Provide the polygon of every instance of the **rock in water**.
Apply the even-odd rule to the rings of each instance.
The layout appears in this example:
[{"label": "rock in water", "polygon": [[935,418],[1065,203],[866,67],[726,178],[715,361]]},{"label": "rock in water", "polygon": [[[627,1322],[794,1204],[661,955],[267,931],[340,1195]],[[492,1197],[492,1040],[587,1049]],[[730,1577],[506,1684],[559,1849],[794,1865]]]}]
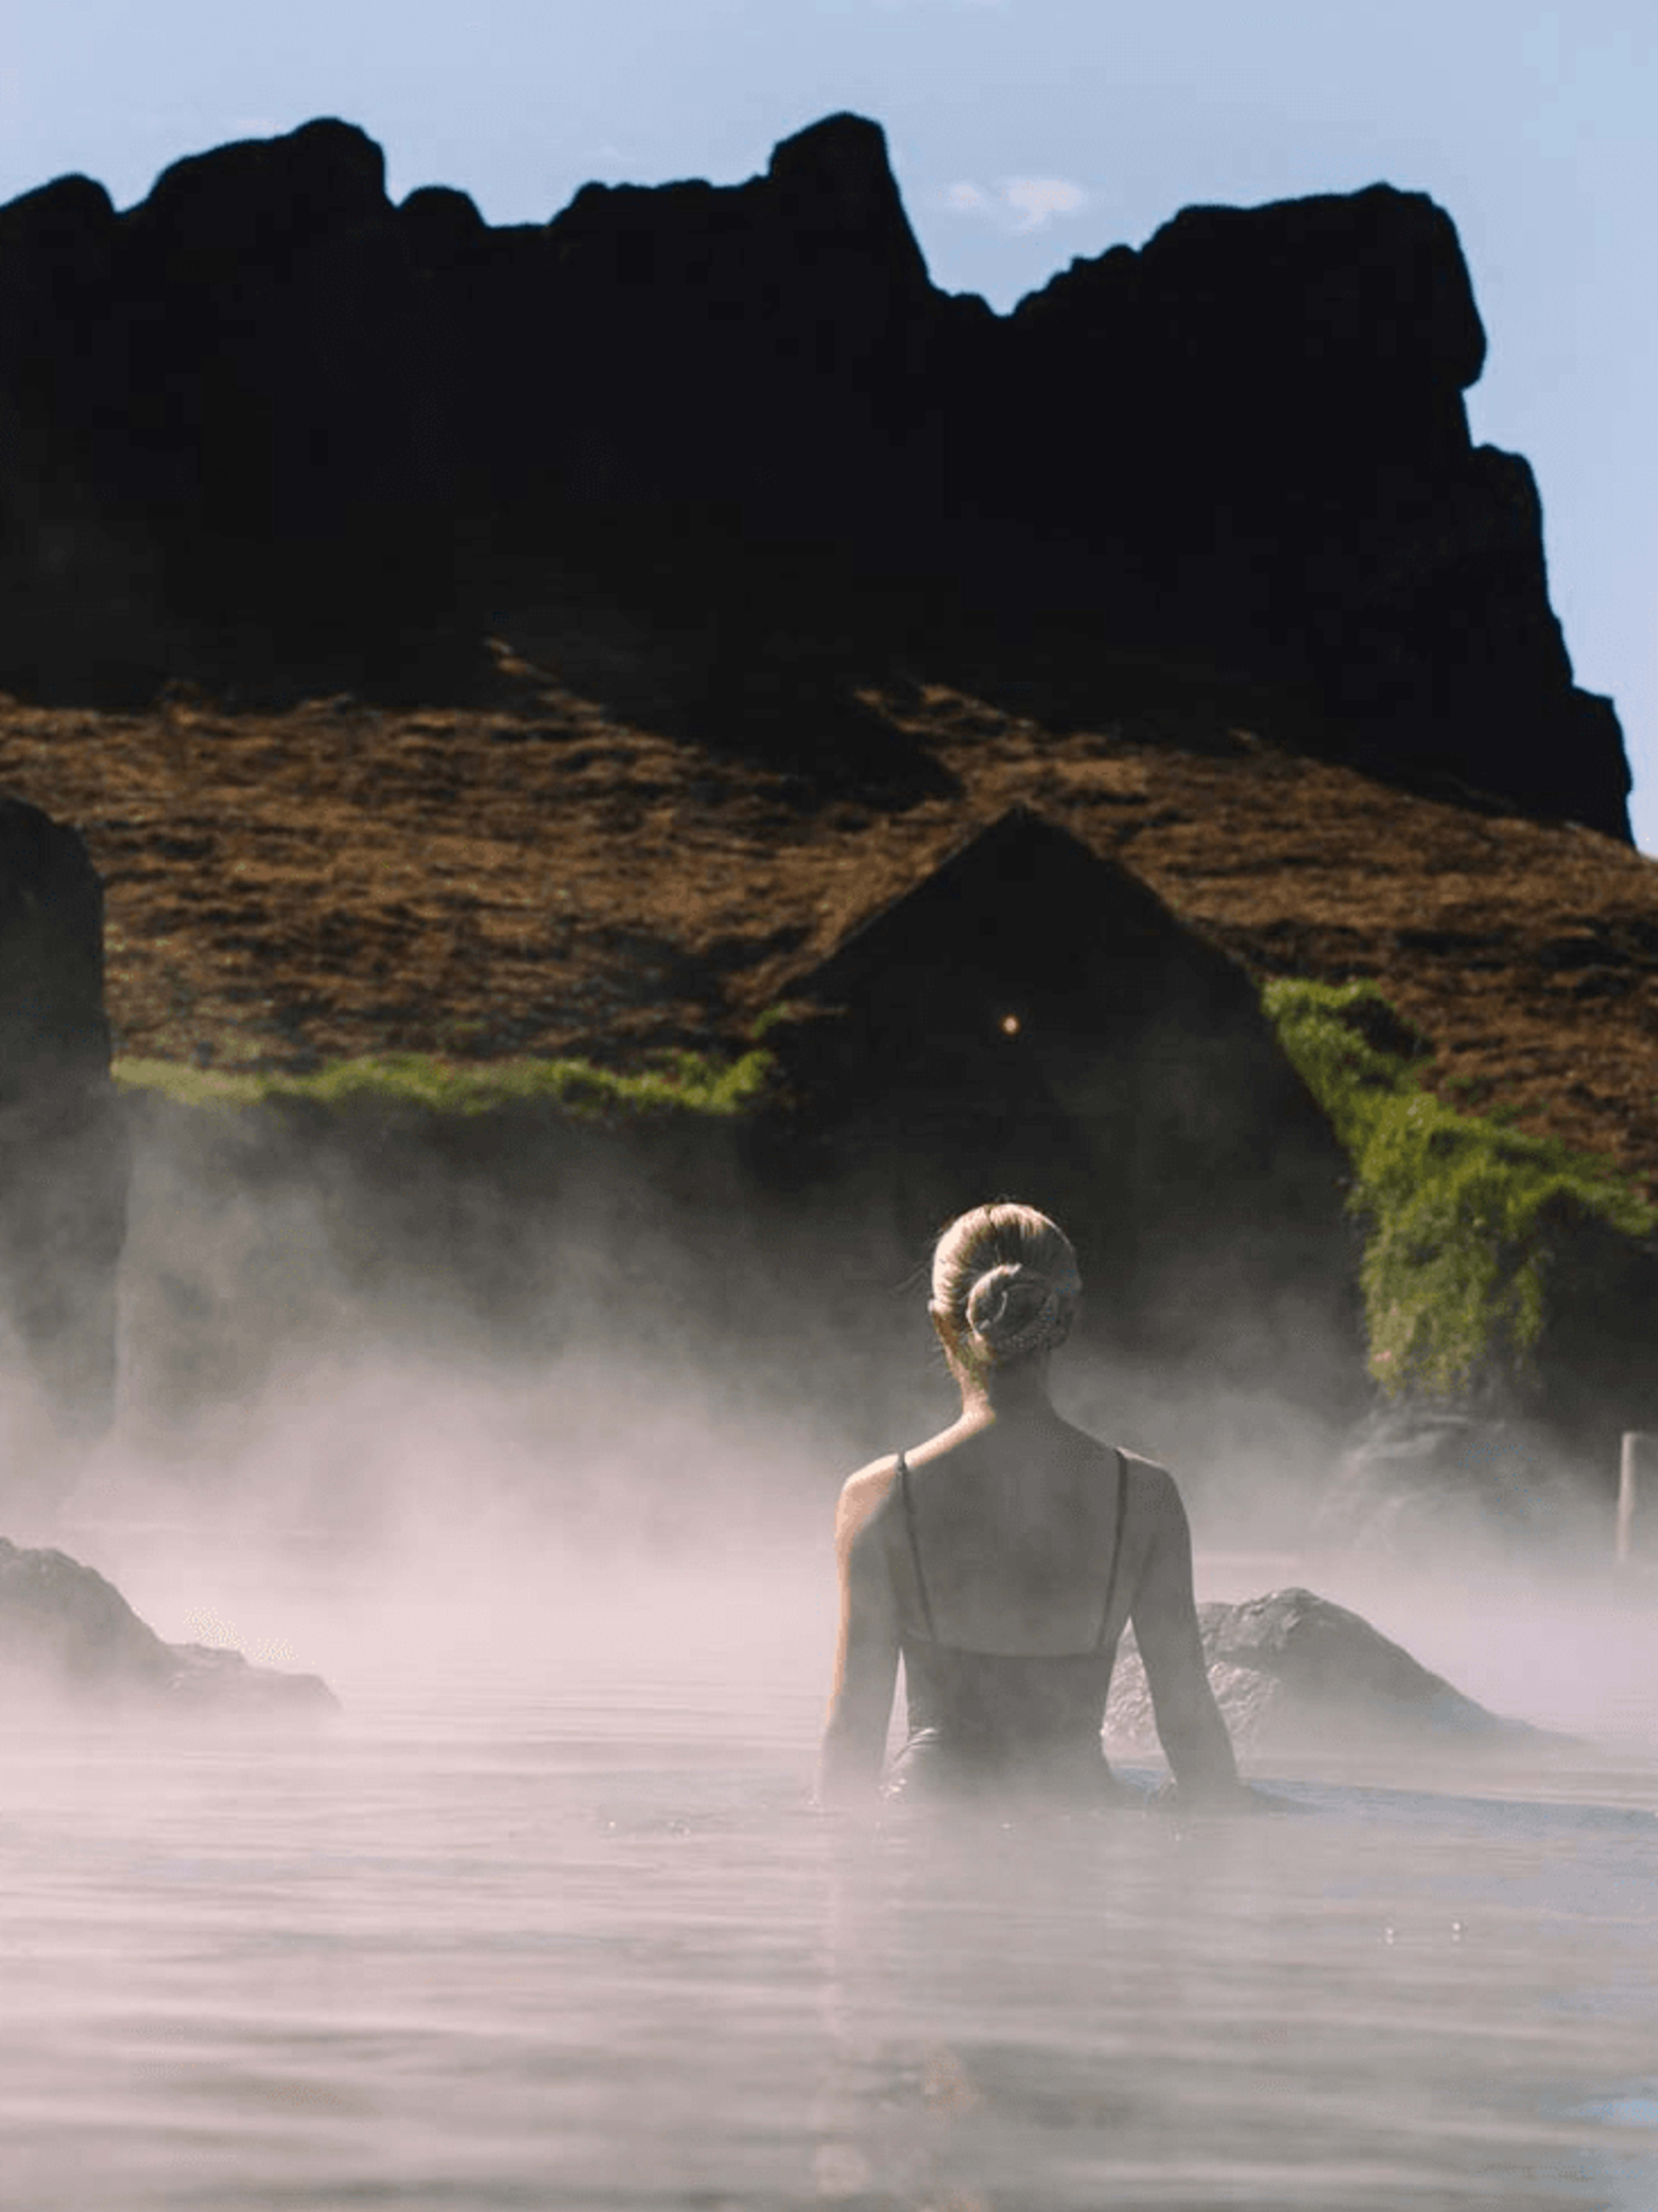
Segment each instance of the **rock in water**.
[{"label": "rock in water", "polygon": [[338,1701],[320,1677],[254,1666],[237,1650],[191,1644],[163,1646],[172,1668],[166,1690],[172,1705],[244,1716],[301,1717],[338,1710]]},{"label": "rock in water", "polygon": [[112,1584],[94,1571],[56,1549],[24,1549],[0,1537],[0,1695],[67,1697],[92,1707],[146,1705],[159,1711],[186,1709],[238,1717],[313,1715],[336,1709],[337,1701],[319,1677],[255,1668],[235,1651],[165,1643],[137,1615]]},{"label": "rock in water", "polygon": [[[1485,1750],[1558,1741],[1547,1732],[1492,1713],[1427,1669],[1355,1613],[1301,1588],[1288,1588],[1239,1604],[1207,1603],[1198,1608],[1210,1681],[1236,1747],[1242,1752],[1302,1753],[1325,1750]],[[1108,1743],[1126,1752],[1155,1749],[1157,1739],[1145,1674],[1131,1633],[1124,1638],[1113,1681],[1104,1732]]]}]

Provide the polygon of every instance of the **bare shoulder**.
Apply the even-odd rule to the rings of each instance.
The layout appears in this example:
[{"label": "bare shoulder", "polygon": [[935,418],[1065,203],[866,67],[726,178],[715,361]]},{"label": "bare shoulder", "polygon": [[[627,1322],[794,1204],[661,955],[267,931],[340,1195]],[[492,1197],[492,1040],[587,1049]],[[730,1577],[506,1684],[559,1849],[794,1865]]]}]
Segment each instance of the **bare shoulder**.
[{"label": "bare shoulder", "polygon": [[872,1462],[848,1477],[840,1493],[835,1522],[836,1550],[844,1557],[889,1499],[896,1485],[899,1462],[896,1455],[889,1454]]},{"label": "bare shoulder", "polygon": [[1124,1447],[1119,1447],[1129,1489],[1129,1502],[1151,1522],[1159,1525],[1184,1522],[1184,1509],[1175,1478],[1167,1468],[1145,1455]]}]

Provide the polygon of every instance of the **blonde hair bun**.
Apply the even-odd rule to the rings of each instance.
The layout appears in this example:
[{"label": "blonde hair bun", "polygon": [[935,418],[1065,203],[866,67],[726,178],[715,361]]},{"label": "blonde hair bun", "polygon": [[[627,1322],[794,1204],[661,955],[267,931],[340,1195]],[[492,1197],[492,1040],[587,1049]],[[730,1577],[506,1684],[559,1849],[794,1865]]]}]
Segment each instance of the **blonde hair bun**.
[{"label": "blonde hair bun", "polygon": [[990,1364],[1000,1364],[1049,1347],[1064,1336],[1060,1289],[1047,1274],[1026,1264],[999,1264],[976,1279],[968,1296],[965,1318],[977,1350]]},{"label": "blonde hair bun", "polygon": [[969,1364],[981,1370],[1005,1365],[1064,1342],[1070,1331],[1081,1285],[1075,1254],[1068,1238],[1049,1217],[1018,1201],[1002,1200],[965,1212],[948,1225],[938,1240],[932,1259],[931,1311]]}]

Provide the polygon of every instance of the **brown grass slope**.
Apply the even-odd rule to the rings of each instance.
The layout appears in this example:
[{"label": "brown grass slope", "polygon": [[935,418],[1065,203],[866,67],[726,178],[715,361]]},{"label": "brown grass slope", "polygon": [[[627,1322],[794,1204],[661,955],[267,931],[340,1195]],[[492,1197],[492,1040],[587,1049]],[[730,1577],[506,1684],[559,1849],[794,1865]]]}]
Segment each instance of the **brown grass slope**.
[{"label": "brown grass slope", "polygon": [[500,647],[495,677],[471,706],[396,712],[335,698],[262,714],[179,696],[137,715],[0,703],[0,783],[82,830],[106,883],[109,1006],[120,1052],[228,1067],[283,1066],[406,1049],[468,1058],[574,1053],[625,1062],[670,1046],[732,1041],[854,924],[913,883],[975,827],[1020,801],[1121,860],[1259,973],[1371,978],[1432,1042],[1430,1080],[1463,1107],[1509,1109],[1521,1126],[1600,1154],[1658,1197],[1658,864],[1593,832],[1414,796],[1284,748],[1214,712],[1139,706],[1078,727],[938,683],[833,672],[817,680],[919,771],[900,790],[777,763],[697,738],[645,684],[624,714],[615,685],[583,680],[582,654],[533,637],[536,664]]}]

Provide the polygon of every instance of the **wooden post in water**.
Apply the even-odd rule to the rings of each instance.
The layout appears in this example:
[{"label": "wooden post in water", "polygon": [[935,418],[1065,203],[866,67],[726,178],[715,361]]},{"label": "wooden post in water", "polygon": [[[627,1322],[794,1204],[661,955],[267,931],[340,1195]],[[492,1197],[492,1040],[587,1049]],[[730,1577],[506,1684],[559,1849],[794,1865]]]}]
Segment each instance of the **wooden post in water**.
[{"label": "wooden post in water", "polygon": [[1654,1473],[1655,1447],[1658,1447],[1658,1437],[1648,1432],[1627,1431],[1622,1435],[1615,1539],[1615,1559],[1619,1565],[1627,1564],[1631,1558],[1641,1476],[1644,1467],[1649,1484]]}]

